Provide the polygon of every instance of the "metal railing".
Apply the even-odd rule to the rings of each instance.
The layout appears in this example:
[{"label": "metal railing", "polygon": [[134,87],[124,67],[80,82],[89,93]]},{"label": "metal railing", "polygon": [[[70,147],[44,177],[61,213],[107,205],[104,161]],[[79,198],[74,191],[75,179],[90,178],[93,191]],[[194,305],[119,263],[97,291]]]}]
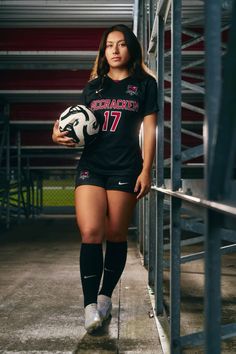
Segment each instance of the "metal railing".
[{"label": "metal railing", "polygon": [[[154,308],[159,330],[164,319],[168,329],[168,345],[164,344],[162,327],[160,339],[163,343],[163,352],[174,354],[180,353],[183,349],[201,346],[207,354],[221,354],[221,340],[236,336],[236,323],[221,324],[221,255],[236,250],[236,186],[235,182],[236,130],[236,71],[235,67],[236,53],[236,5],[229,1],[211,0],[203,2],[174,0],[144,1],[139,0],[139,27],[137,32],[143,46],[146,60],[150,67],[156,70],[159,88],[158,100],[159,104],[156,160],[154,172],[154,182],[151,193],[139,204],[139,235],[140,247],[149,276],[149,285],[154,295]],[[204,323],[201,331],[184,334],[181,330],[181,264],[203,258],[204,262]],[[165,304],[164,293],[165,289],[163,276],[165,268],[170,271],[169,292],[169,303]],[[203,251],[183,256],[182,249],[184,245],[195,245],[200,243]],[[165,308],[168,307],[168,322]],[[228,241],[227,247],[221,241]],[[226,45],[226,36],[230,36]]]}]

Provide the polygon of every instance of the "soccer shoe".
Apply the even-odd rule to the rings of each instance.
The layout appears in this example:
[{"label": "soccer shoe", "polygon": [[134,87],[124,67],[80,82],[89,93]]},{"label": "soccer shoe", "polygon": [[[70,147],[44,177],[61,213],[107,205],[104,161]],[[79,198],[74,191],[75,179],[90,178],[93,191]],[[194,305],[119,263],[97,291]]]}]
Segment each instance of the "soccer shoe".
[{"label": "soccer shoe", "polygon": [[101,320],[103,321],[107,320],[110,315],[112,309],[112,305],[111,298],[105,295],[101,295],[103,294],[99,295],[98,296],[98,300],[97,309],[100,315]]},{"label": "soccer shoe", "polygon": [[101,319],[99,313],[97,309],[97,304],[95,303],[91,303],[85,307],[85,328],[88,333],[91,333],[100,327],[101,327]]}]

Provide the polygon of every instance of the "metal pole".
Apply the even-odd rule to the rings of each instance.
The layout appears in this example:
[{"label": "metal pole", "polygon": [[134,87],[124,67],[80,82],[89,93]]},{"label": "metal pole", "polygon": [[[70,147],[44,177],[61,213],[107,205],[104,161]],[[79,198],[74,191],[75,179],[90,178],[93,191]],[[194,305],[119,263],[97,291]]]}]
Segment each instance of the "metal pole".
[{"label": "metal pole", "polygon": [[157,3],[153,0],[149,0],[149,14],[150,28],[149,26],[150,30],[150,34],[149,37],[150,39],[152,29],[153,27],[155,15],[155,3]]},{"label": "metal pole", "polygon": [[20,221],[21,209],[21,194],[22,190],[21,171],[21,133],[18,129],[17,134],[17,219],[18,223]]},{"label": "metal pole", "polygon": [[[236,141],[235,137],[236,133],[236,102],[235,98],[236,86],[236,71],[235,67],[236,53],[236,49],[235,45],[236,41],[236,1],[234,5],[231,18],[231,23],[227,48],[227,52],[224,58],[223,78],[222,87],[222,94],[220,102],[219,117],[214,127],[213,137],[215,146],[214,150],[212,154],[211,164],[208,169],[209,178],[214,178],[214,183],[211,186],[211,192],[219,200],[224,199],[229,201],[233,199],[232,186],[232,179],[235,163],[236,145]],[[217,180],[213,177],[217,174]]]},{"label": "metal pole", "polygon": [[143,254],[144,266],[147,267],[148,265],[148,261],[149,255],[148,250],[149,252],[149,235],[150,237],[149,228],[150,223],[149,208],[149,196],[146,196],[142,199],[144,199],[143,218],[144,222],[143,229],[144,230],[143,234],[144,250]]},{"label": "metal pole", "polygon": [[144,10],[143,1],[145,0],[139,0],[138,5],[139,3],[139,23],[141,24],[138,28],[138,34],[139,40],[144,51],[144,38],[143,27],[144,17],[143,8]]},{"label": "metal pole", "polygon": [[139,0],[134,0],[134,4],[133,17],[133,31],[136,36],[138,36],[138,24],[139,8]]},{"label": "metal pole", "polygon": [[149,286],[153,289],[155,276],[156,255],[155,248],[156,250],[156,239],[155,235],[156,227],[156,218],[155,220],[156,212],[156,205],[155,200],[156,192],[153,190],[151,190],[149,196],[149,224],[148,255],[148,282]]},{"label": "metal pole", "polygon": [[31,202],[30,194],[31,192],[30,175],[30,168],[29,157],[27,157],[26,164],[26,170],[25,175],[26,173],[26,218],[29,218],[32,211],[31,208],[32,207]]},{"label": "metal pole", "polygon": [[10,105],[8,104],[7,103],[4,107],[4,115],[6,118],[6,124],[7,128],[6,133],[6,174],[7,192],[6,211],[6,228],[8,229],[10,226],[10,180],[11,179],[10,172],[10,126],[9,122],[10,112]]},{"label": "metal pole", "polygon": [[144,222],[143,215],[144,205],[144,201],[143,199],[138,202],[139,220],[138,224],[139,228],[139,248],[142,255],[144,252]]},{"label": "metal pole", "polygon": [[[205,84],[206,88],[205,103],[206,116],[204,121],[205,153],[205,185],[206,199],[213,200],[217,197],[212,186],[214,180],[210,174],[210,168],[212,160],[214,147],[213,140],[213,135],[214,127],[217,123],[219,114],[219,107],[221,88],[221,0],[209,0],[205,2]],[[204,292],[205,320],[204,326],[205,332],[205,354],[219,354],[221,351],[221,278],[220,231],[222,216],[218,215],[213,210],[206,210],[205,241],[205,294]]]},{"label": "metal pole", "polygon": [[[171,41],[172,45],[171,68],[172,75],[171,90],[171,174],[171,188],[175,191],[181,187],[181,29],[181,14],[182,0],[172,0],[171,15]],[[170,202],[170,243],[171,247],[170,258],[170,340],[170,350],[171,354],[179,354],[181,349],[180,340],[180,241],[181,237],[180,214],[181,201],[177,198],[171,197]]]},{"label": "metal pole", "polygon": [[[158,31],[157,36],[158,40],[157,53],[157,72],[158,86],[159,96],[158,105],[159,103],[158,121],[156,153],[156,172],[157,186],[160,187],[164,185],[164,20],[160,15],[158,18]],[[156,255],[155,278],[155,306],[157,315],[163,314],[163,229],[164,207],[164,194],[156,192]]]},{"label": "metal pole", "polygon": [[148,37],[147,16],[147,5],[145,0],[143,0],[142,3],[142,7],[143,19],[142,24],[143,30],[143,46],[144,60],[147,65],[148,56],[147,58],[147,51],[148,45],[147,47]]}]

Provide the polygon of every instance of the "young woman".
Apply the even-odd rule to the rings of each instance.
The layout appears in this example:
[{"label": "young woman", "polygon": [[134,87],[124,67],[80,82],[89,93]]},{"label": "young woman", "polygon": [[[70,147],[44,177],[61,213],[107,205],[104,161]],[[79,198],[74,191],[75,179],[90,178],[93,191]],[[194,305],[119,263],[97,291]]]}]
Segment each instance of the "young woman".
[{"label": "young woman", "polygon": [[[143,63],[141,47],[136,37],[126,25],[116,25],[105,31],[102,37],[97,58],[89,81],[84,90],[82,103],[90,108],[96,116],[101,128],[98,137],[94,143],[85,147],[80,160],[77,171],[75,195],[76,215],[82,239],[80,258],[80,268],[85,310],[85,329],[90,333],[102,325],[103,321],[109,317],[112,309],[112,303],[111,299],[113,291],[120,278],[126,263],[127,249],[127,234],[132,215],[137,201],[149,192],[151,184],[151,170],[155,149],[155,138],[157,115],[157,89],[156,80],[151,76]],[[58,130],[58,120],[53,127],[53,141],[60,144],[71,146],[75,145],[66,135]],[[139,130],[143,122],[143,155],[139,146]],[[106,240],[105,260],[103,260],[102,242]],[[103,275],[101,287],[100,282]]]}]

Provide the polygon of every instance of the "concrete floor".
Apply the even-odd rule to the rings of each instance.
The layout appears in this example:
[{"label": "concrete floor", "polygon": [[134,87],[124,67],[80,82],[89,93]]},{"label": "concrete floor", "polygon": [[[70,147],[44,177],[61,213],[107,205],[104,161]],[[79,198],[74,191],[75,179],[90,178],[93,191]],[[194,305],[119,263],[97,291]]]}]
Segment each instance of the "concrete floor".
[{"label": "concrete floor", "polygon": [[[185,335],[203,331],[204,325],[204,263],[202,258],[201,259],[186,263],[181,265],[181,335]],[[236,257],[235,253],[229,253],[221,256],[221,293],[222,299],[221,306],[221,323],[223,324],[236,323]],[[221,354],[236,354],[236,336],[222,341],[221,344]],[[203,250],[203,246],[199,244],[182,247],[182,256],[200,252]],[[169,299],[169,291],[170,273],[166,270],[164,273],[164,286],[165,290],[164,299],[168,309]],[[197,347],[193,348],[187,348],[182,351],[183,354],[204,354],[202,347]]]},{"label": "concrete floor", "polygon": [[[0,236],[0,354],[88,354],[131,353],[162,354],[161,347],[147,287],[147,272],[143,266],[140,257],[134,238],[131,233],[129,240],[129,248],[127,264],[121,280],[116,289],[113,296],[113,316],[95,336],[87,335],[83,326],[83,300],[80,282],[79,267],[79,257],[80,239],[74,219],[69,217],[64,219],[54,218],[32,221],[15,226]],[[201,331],[203,327],[203,296],[204,274],[203,259],[181,265],[181,335]],[[236,322],[236,258],[234,253],[222,256],[222,324]],[[221,354],[236,354],[236,337],[222,342]],[[169,294],[169,273],[167,269],[164,274],[165,293],[164,298],[168,310]],[[204,354],[203,348],[186,348],[182,354]],[[188,254],[202,250],[200,245],[184,247],[183,254]]]},{"label": "concrete floor", "polygon": [[0,353],[9,354],[58,354],[80,353],[84,354],[133,353],[162,353],[154,318],[149,314],[152,313],[150,300],[147,288],[147,273],[142,265],[135,243],[130,236],[127,266],[121,280],[116,289],[113,298],[113,311],[111,320],[94,336],[86,334],[83,325],[83,300],[80,282],[79,267],[79,254],[80,242],[77,228],[73,219],[50,219],[33,221],[15,226],[9,231],[2,234],[0,244]]}]

